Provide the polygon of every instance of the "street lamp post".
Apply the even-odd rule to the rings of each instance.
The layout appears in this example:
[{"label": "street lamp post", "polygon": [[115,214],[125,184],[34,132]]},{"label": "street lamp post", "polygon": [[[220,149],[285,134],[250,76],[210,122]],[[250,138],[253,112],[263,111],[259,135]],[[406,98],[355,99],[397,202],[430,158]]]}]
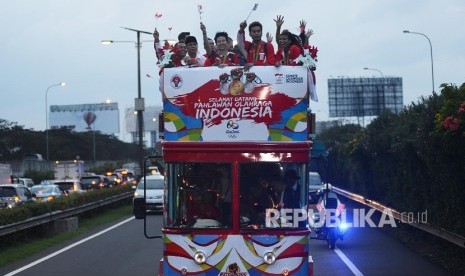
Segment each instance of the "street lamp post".
[{"label": "street lamp post", "polygon": [[56,84],[51,85],[46,89],[45,96],[45,104],[46,122],[46,126],[45,130],[46,136],[46,159],[48,162],[49,158],[49,147],[48,128],[48,94],[49,90],[53,87],[60,86],[65,86],[66,84],[65,82],[61,82]]},{"label": "street lamp post", "polygon": [[96,160],[96,149],[95,134],[95,124],[96,123],[92,124],[92,128],[93,142],[93,159],[95,163]]},{"label": "street lamp post", "polygon": [[412,32],[408,30],[404,30],[403,33],[415,34],[424,36],[428,41],[430,48],[431,67],[432,83],[432,88],[433,93],[435,89],[434,80],[434,72],[433,59],[432,44],[428,36],[425,34],[417,32]]},{"label": "street lamp post", "polygon": [[385,79],[384,75],[381,70],[375,68],[371,68],[365,67],[364,70],[371,70],[378,71],[384,80],[384,77]]},{"label": "street lamp post", "polygon": [[[384,75],[381,70],[375,68],[371,68],[365,67],[364,70],[371,70],[379,72],[381,76],[383,79],[382,99],[382,103],[383,111],[385,110],[385,94],[386,80]],[[380,102],[378,99],[378,111],[380,114]]]},{"label": "street lamp post", "polygon": [[[144,31],[123,27],[121,28],[131,31],[136,32],[137,38],[136,44],[137,52],[137,66],[138,88],[138,95],[135,99],[135,107],[134,109],[137,114],[138,136],[139,155],[139,166],[142,174],[144,166],[143,161],[144,157],[143,140],[143,112],[145,108],[144,99],[141,95],[141,80],[140,57],[140,51],[141,45],[140,34],[142,33],[152,35],[152,33]],[[104,40],[101,44],[108,44],[116,42],[130,42],[128,41],[120,41]]]}]

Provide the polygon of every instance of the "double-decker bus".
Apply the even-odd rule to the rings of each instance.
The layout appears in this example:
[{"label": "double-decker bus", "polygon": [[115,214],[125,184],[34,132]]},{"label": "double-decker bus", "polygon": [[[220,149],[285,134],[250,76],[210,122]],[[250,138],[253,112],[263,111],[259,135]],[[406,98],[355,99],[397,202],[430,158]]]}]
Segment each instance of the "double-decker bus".
[{"label": "double-decker bus", "polygon": [[[162,155],[165,166],[164,220],[162,229],[163,251],[159,275],[313,275],[313,262],[309,252],[309,233],[307,215],[310,150],[312,143],[309,137],[310,122],[308,80],[309,70],[303,66],[256,66],[244,73],[239,66],[221,68],[214,67],[194,68],[166,68],[163,73],[161,83],[163,98],[163,128]],[[136,218],[146,218],[143,199],[134,201]]]}]

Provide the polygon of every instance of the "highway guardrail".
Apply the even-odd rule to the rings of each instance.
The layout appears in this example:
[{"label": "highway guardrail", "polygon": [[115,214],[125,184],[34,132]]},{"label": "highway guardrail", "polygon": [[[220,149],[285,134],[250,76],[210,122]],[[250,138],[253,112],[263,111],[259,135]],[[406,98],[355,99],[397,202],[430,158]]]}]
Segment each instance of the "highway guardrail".
[{"label": "highway guardrail", "polygon": [[52,212],[38,216],[30,218],[24,221],[11,224],[7,225],[0,226],[0,236],[2,236],[32,227],[40,225],[79,214],[83,213],[90,210],[94,209],[123,200],[133,197],[133,192],[128,192],[101,200],[65,210],[61,210]]},{"label": "highway guardrail", "polygon": [[461,236],[439,227],[426,223],[417,221],[410,218],[404,213],[398,211],[384,205],[380,203],[369,199],[357,194],[332,186],[332,190],[336,193],[357,202],[377,210],[377,211],[387,213],[391,213],[394,218],[398,220],[403,222],[408,221],[408,225],[410,225],[441,238],[457,245],[465,249],[465,237]]}]

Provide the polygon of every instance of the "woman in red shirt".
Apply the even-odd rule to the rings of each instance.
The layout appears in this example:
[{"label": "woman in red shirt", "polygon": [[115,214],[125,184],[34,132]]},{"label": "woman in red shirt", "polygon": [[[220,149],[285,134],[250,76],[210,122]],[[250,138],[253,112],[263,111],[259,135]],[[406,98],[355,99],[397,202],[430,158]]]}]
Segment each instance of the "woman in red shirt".
[{"label": "woman in red shirt", "polygon": [[275,66],[278,67],[282,65],[298,65],[296,61],[295,61],[299,56],[303,54],[303,50],[300,44],[297,36],[286,30],[282,32],[279,36],[278,40],[279,48],[275,56]]}]

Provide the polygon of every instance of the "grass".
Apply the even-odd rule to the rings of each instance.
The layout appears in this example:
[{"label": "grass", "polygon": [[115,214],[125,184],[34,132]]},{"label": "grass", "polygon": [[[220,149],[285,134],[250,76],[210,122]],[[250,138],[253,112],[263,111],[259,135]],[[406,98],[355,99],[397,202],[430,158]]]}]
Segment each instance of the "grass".
[{"label": "grass", "polygon": [[130,204],[108,210],[92,217],[79,218],[78,228],[76,231],[59,234],[53,237],[40,238],[29,241],[20,240],[10,243],[6,246],[0,246],[0,267],[2,267],[25,258],[71,239],[99,227],[117,220],[121,218],[132,214],[132,205]]}]

